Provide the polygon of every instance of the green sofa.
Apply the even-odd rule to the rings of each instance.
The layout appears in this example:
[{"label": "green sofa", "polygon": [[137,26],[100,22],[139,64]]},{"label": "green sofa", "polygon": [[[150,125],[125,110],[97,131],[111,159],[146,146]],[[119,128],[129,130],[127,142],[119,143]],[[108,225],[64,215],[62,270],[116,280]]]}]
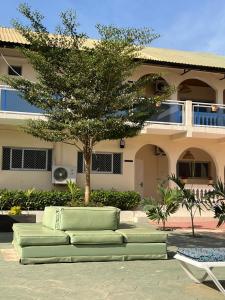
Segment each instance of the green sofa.
[{"label": "green sofa", "polygon": [[66,262],[99,261],[115,261],[128,260],[151,259],[167,259],[166,242],[166,234],[150,228],[136,228],[129,225],[121,226],[119,219],[120,213],[119,209],[112,207],[56,207],[52,206],[45,208],[42,223],[30,224],[16,223],[13,227],[14,234],[13,243],[22,264]]}]

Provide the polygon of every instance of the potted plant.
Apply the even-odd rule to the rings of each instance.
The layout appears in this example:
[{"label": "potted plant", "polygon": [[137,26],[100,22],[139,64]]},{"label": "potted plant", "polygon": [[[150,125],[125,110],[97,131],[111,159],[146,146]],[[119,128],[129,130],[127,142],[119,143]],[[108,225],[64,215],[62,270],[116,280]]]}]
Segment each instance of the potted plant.
[{"label": "potted plant", "polygon": [[211,107],[211,111],[213,112],[217,112],[217,111],[219,107],[216,105],[214,103]]},{"label": "potted plant", "polygon": [[180,179],[184,185],[185,183],[186,185],[188,178],[189,177],[184,176],[183,175]]},{"label": "potted plant", "polygon": [[213,178],[212,177],[208,177],[208,184],[212,185],[213,183]]}]

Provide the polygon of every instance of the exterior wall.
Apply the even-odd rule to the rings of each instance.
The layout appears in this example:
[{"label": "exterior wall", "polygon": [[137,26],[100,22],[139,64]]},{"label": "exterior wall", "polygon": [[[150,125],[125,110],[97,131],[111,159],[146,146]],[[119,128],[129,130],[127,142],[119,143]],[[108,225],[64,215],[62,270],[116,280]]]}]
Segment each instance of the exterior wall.
[{"label": "exterior wall", "polygon": [[[6,188],[11,189],[26,189],[35,187],[37,189],[49,190],[52,189],[51,180],[51,172],[47,171],[20,171],[2,170],[2,166],[1,164],[0,173],[0,189]],[[13,128],[4,128],[2,127],[0,131],[0,160],[2,165],[2,147],[5,146],[17,147],[40,148],[53,148],[52,144],[41,141]]]},{"label": "exterior wall", "polygon": [[[95,151],[104,152],[122,152],[123,156],[123,171],[121,175],[113,174],[92,174],[91,179],[93,189],[115,189],[123,191],[126,190],[139,190],[144,196],[151,194],[155,197],[155,189],[158,179],[164,178],[169,174],[176,173],[176,164],[182,153],[189,148],[196,148],[204,150],[215,164],[215,169],[214,173],[224,181],[225,151],[225,141],[218,141],[219,137],[207,135],[207,129],[206,127],[201,137],[192,137],[182,136],[176,139],[172,139],[169,127],[164,126],[157,132],[145,132],[134,138],[127,139],[125,148],[120,150],[119,141],[105,141],[96,145]],[[17,129],[16,125],[12,126],[6,125],[0,125],[0,163],[2,159],[2,146],[45,148],[53,148],[53,164],[60,165],[72,166],[76,167],[77,159],[77,150],[71,146],[58,143],[56,144],[44,142],[27,135]],[[195,71],[191,71],[181,76],[182,70],[152,66],[146,64],[136,70],[130,79],[135,80],[147,74],[154,73],[160,73],[163,78],[171,85],[178,87],[184,80],[196,78],[205,82],[211,86],[216,92],[216,102],[222,104],[223,102],[223,94],[225,87],[225,80],[219,80],[222,76],[219,74]],[[43,171],[6,171],[0,170],[0,188],[23,189],[34,187],[38,189],[48,189],[59,188],[52,185],[51,180],[51,172]],[[23,76],[31,80],[35,80],[35,74],[30,65],[21,57],[16,57],[16,50],[11,50],[7,57],[6,50],[3,50],[9,64],[22,65],[23,71]],[[166,155],[161,161],[151,154],[152,148],[151,144],[158,146],[164,150]],[[0,74],[7,74],[8,66],[0,59]],[[77,182],[79,186],[84,186],[84,174],[77,174]],[[170,99],[178,99],[176,90]],[[187,120],[189,127],[193,130],[191,120]],[[140,182],[143,182],[143,189],[140,188]],[[202,161],[202,153],[199,153],[199,157]],[[208,96],[204,94],[203,98]],[[192,109],[191,104],[189,109]]]},{"label": "exterior wall", "polygon": [[[130,79],[132,80],[136,80],[145,75],[153,73],[160,73],[161,77],[165,79],[168,83],[168,84],[177,88],[184,80],[189,79],[198,79],[205,82],[215,90],[216,94],[216,103],[223,104],[223,92],[225,88],[225,80],[218,80],[222,77],[221,74],[197,71],[191,71],[183,75],[181,75],[183,71],[182,69],[168,68],[164,67],[152,66],[146,64],[138,68]],[[177,89],[171,97],[172,100],[178,100]],[[207,93],[204,95],[207,96]]]}]

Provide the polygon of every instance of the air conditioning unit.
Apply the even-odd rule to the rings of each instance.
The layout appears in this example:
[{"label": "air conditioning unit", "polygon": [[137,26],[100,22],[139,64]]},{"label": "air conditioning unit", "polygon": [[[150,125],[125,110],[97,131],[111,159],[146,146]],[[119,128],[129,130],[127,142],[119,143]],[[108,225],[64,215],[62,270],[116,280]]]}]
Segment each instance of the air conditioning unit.
[{"label": "air conditioning unit", "polygon": [[155,92],[160,93],[164,92],[167,86],[167,83],[163,80],[156,80],[155,85]]},{"label": "air conditioning unit", "polygon": [[52,167],[52,183],[55,184],[60,184],[64,185],[68,183],[66,182],[70,180],[75,183],[76,181],[76,169],[75,167],[59,165],[56,165]]}]

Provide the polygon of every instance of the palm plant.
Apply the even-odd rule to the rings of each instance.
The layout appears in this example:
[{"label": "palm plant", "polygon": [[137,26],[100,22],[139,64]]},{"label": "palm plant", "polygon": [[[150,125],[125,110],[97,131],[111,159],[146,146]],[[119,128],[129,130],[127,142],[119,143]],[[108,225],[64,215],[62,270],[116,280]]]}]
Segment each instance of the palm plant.
[{"label": "palm plant", "polygon": [[28,210],[28,214],[29,212],[31,201],[31,197],[35,190],[35,188],[31,188],[33,189],[26,189],[28,190],[24,191],[24,194],[27,200],[26,202],[26,206]]},{"label": "palm plant", "polygon": [[190,214],[192,231],[192,236],[195,236],[195,231],[194,218],[197,211],[198,211],[200,215],[204,207],[208,209],[207,205],[197,198],[192,190],[185,188],[185,183],[173,174],[170,177],[169,175],[169,180],[170,180],[175,183],[178,187],[180,191],[182,196],[181,203],[182,207],[185,207],[189,213]]},{"label": "palm plant", "polygon": [[220,178],[219,180],[212,184],[213,190],[206,193],[206,197],[210,202],[210,199],[217,199],[216,204],[212,205],[212,208],[214,212],[214,218],[218,218],[218,222],[217,227],[221,226],[224,222],[225,224],[225,202],[224,204],[225,196],[225,186],[223,182],[222,182]]},{"label": "palm plant", "polygon": [[165,188],[162,184],[158,186],[158,192],[160,196],[160,200],[156,200],[153,198],[151,198],[151,204],[146,213],[149,219],[158,222],[159,225],[160,220],[162,223],[162,230],[165,230],[166,226],[166,222],[169,216],[177,211],[179,207],[179,201],[181,198],[181,194],[179,190],[177,189],[172,189],[167,187]]}]

